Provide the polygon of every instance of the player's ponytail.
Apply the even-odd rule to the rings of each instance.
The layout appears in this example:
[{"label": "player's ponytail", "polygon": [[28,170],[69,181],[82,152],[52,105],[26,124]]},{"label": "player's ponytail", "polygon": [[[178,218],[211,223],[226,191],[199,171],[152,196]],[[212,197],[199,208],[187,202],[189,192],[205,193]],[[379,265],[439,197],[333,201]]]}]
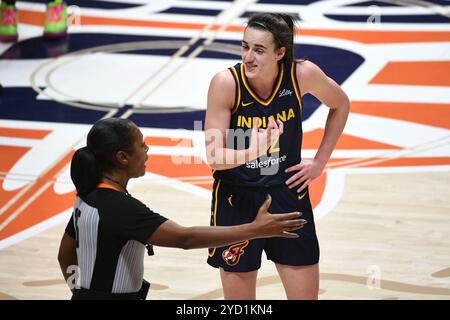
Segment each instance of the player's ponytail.
[{"label": "player's ponytail", "polygon": [[102,176],[100,166],[93,153],[88,147],[84,147],[77,150],[74,154],[72,158],[70,174],[71,174],[71,178],[76,188],[79,197],[83,198],[96,188],[100,181]]},{"label": "player's ponytail", "polygon": [[132,143],[133,145],[132,130],[135,125],[131,120],[118,118],[108,118],[96,122],[89,132],[87,138],[87,146],[79,149],[75,152],[72,158],[71,169],[71,178],[76,188],[78,196],[83,198],[95,189],[101,180],[103,175],[112,171],[117,164],[115,160],[115,156],[118,151],[124,151],[132,155],[133,150]]}]

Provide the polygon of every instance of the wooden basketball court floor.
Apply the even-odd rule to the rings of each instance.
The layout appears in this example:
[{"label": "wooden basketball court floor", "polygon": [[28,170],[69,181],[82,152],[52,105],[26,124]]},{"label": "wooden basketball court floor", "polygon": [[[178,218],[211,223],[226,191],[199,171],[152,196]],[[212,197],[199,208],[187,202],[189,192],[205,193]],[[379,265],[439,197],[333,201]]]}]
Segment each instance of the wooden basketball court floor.
[{"label": "wooden basketball court floor", "polygon": [[[439,20],[446,16],[440,12],[448,7],[435,0],[433,9],[426,5],[405,6],[392,0],[379,7],[382,22],[374,27],[356,20],[368,14],[367,8],[354,1],[280,1],[180,1],[165,8],[135,0],[139,6],[122,9],[95,8],[97,1],[80,2],[80,24],[71,26],[70,45],[75,47],[75,40],[86,43],[71,52],[94,48],[76,56],[27,56],[27,44],[38,43],[43,6],[19,1],[21,40],[17,45],[0,45],[0,82],[4,87],[0,113],[0,299],[69,299],[70,293],[63,280],[57,261],[59,243],[70,214],[75,191],[69,180],[68,167],[72,151],[85,144],[85,135],[95,120],[109,116],[129,117],[141,127],[150,148],[146,175],[130,183],[130,193],[158,212],[182,225],[209,225],[212,175],[204,160],[202,131],[191,129],[193,120],[202,120],[207,87],[212,74],[239,61],[236,45],[241,38],[244,13],[272,10],[299,14],[302,19],[302,32],[296,43],[311,51],[311,58],[328,72],[337,78],[352,100],[349,121],[324,174],[310,187],[321,251],[319,299],[450,299],[450,28]],[[187,250],[155,247],[155,256],[145,258],[145,278],[152,283],[148,299],[223,299],[218,271],[206,265],[207,249]],[[312,158],[322,135],[328,108],[309,101],[311,108],[305,104],[303,155],[305,159]],[[285,294],[273,264],[263,256],[257,290],[257,299],[285,299]],[[228,42],[221,56],[191,55],[198,39]],[[131,50],[161,50],[170,48],[164,41],[174,41],[186,36],[191,42],[187,51],[153,52],[140,54],[116,53]],[[88,35],[99,41],[109,35],[143,35],[146,39],[120,39],[99,49],[84,37]],[[343,75],[340,67],[344,60],[351,72]],[[353,67],[353,54],[364,58]],[[95,91],[87,89],[97,83],[104,84]],[[115,4],[130,5],[130,1],[114,0]],[[394,21],[401,16],[409,16],[411,20]],[[337,53],[343,60],[333,60]]]}]

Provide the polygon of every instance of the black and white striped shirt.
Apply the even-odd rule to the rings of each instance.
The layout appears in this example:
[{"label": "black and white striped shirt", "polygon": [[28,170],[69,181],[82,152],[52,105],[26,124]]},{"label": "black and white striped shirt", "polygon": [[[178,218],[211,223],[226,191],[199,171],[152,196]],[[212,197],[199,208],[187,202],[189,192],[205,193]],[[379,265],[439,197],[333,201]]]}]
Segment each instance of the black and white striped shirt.
[{"label": "black and white striped shirt", "polygon": [[77,282],[82,288],[101,292],[114,293],[126,293],[137,292],[141,288],[143,276],[143,261],[147,240],[158,227],[167,219],[151,210],[138,200],[124,193],[108,188],[97,188],[83,199],[77,197],[75,201],[74,210],[65,232],[77,242],[78,274],[79,278]]}]

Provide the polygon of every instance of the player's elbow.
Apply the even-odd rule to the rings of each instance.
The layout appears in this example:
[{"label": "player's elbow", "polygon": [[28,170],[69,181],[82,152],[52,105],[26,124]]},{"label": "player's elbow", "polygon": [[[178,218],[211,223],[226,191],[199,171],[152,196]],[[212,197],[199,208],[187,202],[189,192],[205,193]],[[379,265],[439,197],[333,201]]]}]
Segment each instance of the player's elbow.
[{"label": "player's elbow", "polygon": [[331,109],[337,112],[343,116],[347,117],[349,113],[350,109],[350,101],[348,96],[343,92],[342,93],[339,98],[335,100],[332,104],[329,105],[330,109]]},{"label": "player's elbow", "polygon": [[343,91],[342,90],[340,97],[340,98],[337,104],[337,108],[341,110],[343,111],[341,112],[347,112],[348,114],[350,107],[350,100],[347,94]]},{"label": "player's elbow", "polygon": [[221,166],[220,167],[221,160],[220,162],[220,157],[218,157],[219,152],[217,151],[219,150],[210,145],[209,144],[206,148],[206,159],[207,165],[213,169],[214,170],[220,170]]},{"label": "player's elbow", "polygon": [[213,169],[215,169],[215,160],[212,154],[208,154],[207,152],[206,157],[206,161],[207,165]]},{"label": "player's elbow", "polygon": [[214,158],[207,158],[207,165],[214,170],[220,170],[221,168],[221,167]]},{"label": "player's elbow", "polygon": [[350,100],[347,94],[344,91],[344,95],[342,104],[342,108],[348,112],[349,112],[350,108]]}]

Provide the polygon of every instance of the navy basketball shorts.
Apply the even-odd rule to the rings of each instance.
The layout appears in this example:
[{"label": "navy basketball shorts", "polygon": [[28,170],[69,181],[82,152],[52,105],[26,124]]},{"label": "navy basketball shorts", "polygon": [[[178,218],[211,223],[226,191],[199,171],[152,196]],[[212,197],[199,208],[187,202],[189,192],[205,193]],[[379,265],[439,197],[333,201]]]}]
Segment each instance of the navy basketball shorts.
[{"label": "navy basketball shorts", "polygon": [[257,214],[259,208],[265,200],[269,193],[273,199],[268,211],[273,214],[298,211],[303,213],[301,217],[309,222],[300,229],[295,231],[300,237],[293,239],[276,237],[243,241],[218,248],[209,248],[207,263],[216,268],[222,268],[228,272],[248,272],[260,269],[262,252],[266,253],[267,259],[282,265],[299,266],[312,265],[318,263],[320,253],[318,240],[316,235],[314,219],[310,201],[308,187],[300,193],[296,192],[297,188],[290,189],[286,186],[272,187],[245,187],[227,183],[222,180],[215,180],[213,187],[211,214],[211,226],[230,226],[244,224],[253,221]]}]

